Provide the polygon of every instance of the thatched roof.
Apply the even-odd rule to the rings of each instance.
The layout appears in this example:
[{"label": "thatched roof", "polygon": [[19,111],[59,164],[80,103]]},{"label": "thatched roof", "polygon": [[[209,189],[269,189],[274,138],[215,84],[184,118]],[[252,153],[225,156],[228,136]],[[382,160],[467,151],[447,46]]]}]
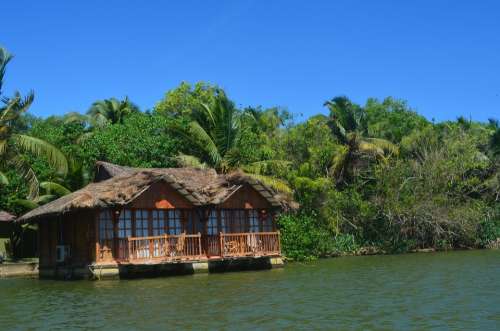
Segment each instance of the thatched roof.
[{"label": "thatched roof", "polygon": [[10,222],[15,220],[15,216],[5,211],[0,210],[0,222]]},{"label": "thatched roof", "polygon": [[263,196],[275,208],[290,208],[294,206],[292,201],[284,197],[260,182],[242,173],[235,173],[228,175],[221,175],[210,169],[180,168],[137,168],[125,167],[103,162],[97,162],[96,181],[79,190],[35,209],[20,217],[18,221],[28,221],[62,214],[76,210],[123,206],[127,205],[139,196],[153,184],[162,181],[168,184],[195,206],[216,205],[222,203],[238,190],[246,184],[251,186]]}]

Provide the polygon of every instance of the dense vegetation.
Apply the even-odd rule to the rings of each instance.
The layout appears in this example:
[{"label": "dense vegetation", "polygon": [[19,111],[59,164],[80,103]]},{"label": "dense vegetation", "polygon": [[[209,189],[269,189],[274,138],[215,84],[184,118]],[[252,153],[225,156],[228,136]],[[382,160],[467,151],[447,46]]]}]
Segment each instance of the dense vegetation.
[{"label": "dense vegetation", "polygon": [[[453,248],[484,247],[500,236],[500,124],[493,118],[487,124],[461,118],[436,124],[415,113],[404,101],[389,98],[382,100],[370,99],[363,105],[354,104],[346,97],[336,97],[324,103],[327,115],[320,114],[296,123],[292,114],[279,107],[265,109],[258,107],[238,108],[221,88],[202,82],[193,85],[183,83],[177,88],[167,92],[152,110],[142,111],[127,98],[100,100],[91,105],[85,115],[73,113],[45,118],[38,118],[26,113],[34,95],[23,98],[18,94],[8,98],[3,96],[4,105],[0,107],[0,209],[18,214],[83,186],[92,178],[93,166],[97,159],[124,165],[146,167],[162,167],[183,166],[212,167],[221,172],[242,169],[287,194],[292,194],[300,206],[298,211],[282,215],[279,221],[282,233],[285,252],[289,257],[299,259],[372,249],[376,251],[401,252],[422,248],[448,249]],[[0,56],[2,79],[8,59],[3,50]]]}]

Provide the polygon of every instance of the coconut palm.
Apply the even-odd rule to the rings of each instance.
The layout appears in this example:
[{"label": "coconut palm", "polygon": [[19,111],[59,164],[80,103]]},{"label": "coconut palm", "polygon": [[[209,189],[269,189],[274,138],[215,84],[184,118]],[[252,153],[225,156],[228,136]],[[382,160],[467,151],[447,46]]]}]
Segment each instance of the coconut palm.
[{"label": "coconut palm", "polygon": [[13,203],[27,211],[34,209],[38,207],[54,200],[63,196],[72,193],[69,189],[62,185],[58,183],[54,182],[41,182],[40,186],[42,194],[34,198],[22,199],[17,199]]},{"label": "coconut palm", "polygon": [[328,124],[333,134],[341,145],[332,161],[331,170],[338,184],[345,182],[348,178],[352,176],[359,166],[363,158],[368,157],[373,157],[379,159],[383,159],[389,155],[398,153],[398,147],[387,140],[378,138],[371,138],[367,137],[368,128],[365,110],[359,106],[352,103],[347,97],[340,96],[332,99],[324,104],[330,111],[330,116]]},{"label": "coconut palm", "polygon": [[[179,155],[176,159],[179,165],[183,166],[187,165],[192,166],[204,167],[209,166],[223,173],[236,170],[240,165],[244,164],[244,160],[241,160],[236,150],[236,145],[241,135],[251,127],[244,125],[245,120],[252,120],[252,114],[249,112],[242,112],[237,109],[232,101],[230,101],[222,90],[217,90],[215,97],[210,105],[204,104],[199,109],[193,110],[190,122],[184,125],[174,121],[170,128],[181,134],[194,148],[194,155]],[[265,162],[280,162],[273,159],[273,161],[261,161],[253,166],[249,165],[242,166],[247,172],[255,170],[253,175],[249,174],[259,180],[271,186],[280,191],[289,192],[291,191],[284,181],[266,176],[261,173]]]},{"label": "coconut palm", "polygon": [[[221,172],[226,172],[237,161],[232,158],[231,151],[240,135],[244,129],[242,125],[242,116],[247,115],[238,111],[233,102],[229,100],[223,92],[219,90],[216,95],[213,101],[210,105],[204,104],[198,109],[193,110],[189,123],[182,125],[177,122],[173,123],[172,127],[194,146],[194,150],[195,156],[212,167]],[[191,163],[194,160],[190,158]]]},{"label": "coconut palm", "polygon": [[123,123],[124,118],[129,115],[134,113],[139,112],[139,108],[126,97],[122,101],[115,98],[106,99],[94,102],[90,108],[87,112],[91,120],[91,125],[101,127],[110,124]]},{"label": "coconut palm", "polygon": [[21,155],[26,152],[38,156],[45,157],[48,161],[61,175],[65,175],[68,170],[68,163],[66,158],[61,151],[49,143],[38,138],[19,133],[16,127],[16,123],[28,110],[34,99],[34,93],[30,92],[26,97],[22,97],[19,92],[15,92],[13,97],[3,97],[1,89],[6,67],[12,57],[6,50],[0,47],[0,95],[3,106],[0,106],[0,183],[7,184],[9,180],[2,170],[13,168],[13,167],[22,172],[30,185],[30,196],[35,197],[38,193],[38,180],[35,173],[29,163]]}]

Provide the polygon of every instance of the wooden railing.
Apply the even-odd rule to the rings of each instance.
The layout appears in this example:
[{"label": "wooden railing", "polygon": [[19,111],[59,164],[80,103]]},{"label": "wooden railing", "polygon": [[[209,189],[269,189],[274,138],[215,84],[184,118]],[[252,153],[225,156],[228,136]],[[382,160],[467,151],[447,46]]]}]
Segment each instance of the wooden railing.
[{"label": "wooden railing", "polygon": [[280,240],[280,232],[258,232],[256,233],[220,233],[220,238],[221,256],[226,257],[257,256],[268,256],[281,255]]},{"label": "wooden railing", "polygon": [[155,260],[179,260],[200,259],[202,255],[201,233],[189,235],[185,234],[177,235],[167,235],[144,237],[128,238],[128,260],[132,262],[136,261]]},{"label": "wooden railing", "polygon": [[188,234],[151,236],[145,237],[118,238],[100,242],[98,261],[103,262],[109,261],[134,262],[149,262],[191,260],[196,260],[223,257],[277,256],[281,255],[280,238],[280,232],[257,232],[253,233],[222,233],[215,235]]},{"label": "wooden railing", "polygon": [[209,257],[216,257],[221,256],[221,249],[220,236],[217,234],[212,234],[214,235],[209,235],[203,236],[203,247],[205,250],[205,254]]}]

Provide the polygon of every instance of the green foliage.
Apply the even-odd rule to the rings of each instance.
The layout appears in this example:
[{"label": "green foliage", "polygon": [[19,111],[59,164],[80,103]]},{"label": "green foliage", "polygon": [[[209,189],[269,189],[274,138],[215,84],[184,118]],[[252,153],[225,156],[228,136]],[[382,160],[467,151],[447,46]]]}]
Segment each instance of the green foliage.
[{"label": "green foliage", "polygon": [[352,103],[346,96],[334,97],[331,101],[324,102],[330,111],[330,117],[328,124],[334,136],[341,145],[337,149],[330,168],[332,175],[336,180],[338,187],[350,183],[354,177],[363,176],[363,171],[367,163],[372,159],[385,160],[387,156],[398,154],[398,147],[393,144],[389,141],[381,138],[368,137],[368,120],[366,110],[357,105]]},{"label": "green foliage", "polygon": [[422,116],[410,109],[405,101],[397,100],[389,97],[380,102],[376,99],[368,99],[364,108],[366,109],[369,136],[386,139],[394,143],[399,143],[405,137],[415,131],[419,131],[432,124]]},{"label": "green foliage", "polygon": [[122,165],[126,165],[136,167],[164,167],[175,166],[175,162],[171,157],[178,154],[180,144],[178,139],[169,133],[167,129],[170,120],[158,115],[151,115],[140,113],[136,113],[124,119],[123,124],[117,124],[106,127],[100,130],[95,131],[93,135],[82,143],[83,153],[85,163],[92,167],[96,160],[103,160]]},{"label": "green foliage", "polygon": [[[303,122],[293,123],[291,114],[281,107],[240,107],[215,85],[200,82],[193,85],[182,83],[157,103],[152,113],[143,113],[127,98],[120,100],[113,98],[94,102],[87,114],[73,113],[41,119],[25,113],[33,101],[33,93],[24,98],[18,93],[4,99],[0,111],[0,209],[18,214],[82,187],[92,179],[95,161],[101,160],[134,167],[170,167],[175,166],[212,167],[221,172],[242,170],[283,194],[292,194],[300,206],[299,212],[282,215],[279,219],[283,248],[287,257],[297,260],[359,252],[364,245],[390,252],[402,252],[422,248],[448,249],[470,247],[487,247],[500,237],[500,132],[498,120],[492,119],[487,123],[480,123],[460,117],[456,120],[439,123],[431,123],[411,109],[404,101],[388,98],[381,101],[369,99],[363,107],[344,97],[337,97],[325,103],[330,115],[314,115]],[[0,47],[0,88],[10,56]]]},{"label": "green foliage", "polygon": [[90,117],[90,121],[94,126],[101,127],[111,124],[123,124],[125,118],[133,114],[139,113],[139,108],[134,104],[126,97],[124,100],[120,100],[113,98],[102,100],[94,102],[86,114]]},{"label": "green foliage", "polygon": [[2,95],[1,87],[7,65],[12,57],[6,50],[0,47],[0,94],[3,105],[0,108],[0,184],[4,185],[8,184],[9,180],[5,172],[11,169],[15,169],[22,174],[29,185],[29,195],[33,198],[38,195],[38,179],[31,163],[27,162],[27,158],[23,157],[23,154],[27,154],[37,157],[45,158],[50,165],[63,176],[68,172],[68,162],[66,156],[56,147],[44,140],[21,132],[21,128],[26,122],[23,117],[30,107],[34,100],[34,93],[30,92],[23,98],[19,92],[15,92],[13,97],[7,97]]},{"label": "green foliage", "polygon": [[177,117],[184,116],[191,117],[192,112],[201,111],[202,104],[208,105],[212,103],[214,98],[217,93],[218,87],[204,82],[199,82],[192,86],[186,82],[182,82],[178,87],[167,92],[162,100],[157,103],[154,109],[154,113],[168,117]]},{"label": "green foliage", "polygon": [[342,235],[334,235],[317,223],[317,215],[313,214],[300,213],[298,214],[287,214],[281,215],[278,221],[281,233],[282,248],[286,257],[293,260],[308,260],[320,257],[333,256],[348,253],[354,253],[359,248],[355,241],[354,236],[348,234]]}]

